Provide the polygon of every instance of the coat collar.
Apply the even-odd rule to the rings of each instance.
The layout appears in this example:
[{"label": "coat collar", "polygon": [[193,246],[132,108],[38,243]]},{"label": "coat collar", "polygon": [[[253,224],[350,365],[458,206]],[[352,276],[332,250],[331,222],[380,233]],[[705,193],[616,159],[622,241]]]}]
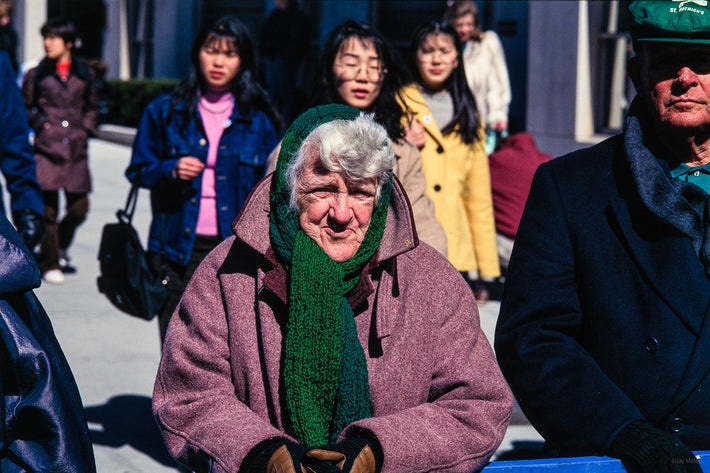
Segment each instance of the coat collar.
[{"label": "coat collar", "polygon": [[411,84],[402,88],[401,93],[404,103],[404,108],[406,112],[411,112],[417,117],[424,127],[429,136],[441,145],[444,141],[444,137],[431,112],[426,102],[418,84]]},{"label": "coat collar", "polygon": [[[415,228],[411,210],[402,186],[398,179],[393,176],[393,189],[384,232],[375,260],[378,264],[395,257],[412,249],[418,245],[419,241]],[[249,196],[233,225],[233,231],[239,239],[262,255],[266,255],[271,249],[271,244],[269,236],[269,193],[271,182],[271,174],[257,184]]]},{"label": "coat collar", "polygon": [[[87,82],[91,79],[91,75],[88,65],[76,57],[72,57],[70,69],[70,76],[73,75],[79,77],[82,81]],[[47,76],[56,74],[56,61],[45,57],[38,65],[36,69],[37,82]]]},{"label": "coat collar", "polygon": [[641,202],[640,197],[634,192],[629,184],[633,178],[625,156],[624,143],[623,138],[614,141],[614,158],[613,163],[618,195],[613,196],[610,202],[610,218],[615,222],[622,240],[633,261],[640,269],[654,289],[692,332],[698,335],[710,298],[710,283],[693,245],[692,239],[650,213]]}]

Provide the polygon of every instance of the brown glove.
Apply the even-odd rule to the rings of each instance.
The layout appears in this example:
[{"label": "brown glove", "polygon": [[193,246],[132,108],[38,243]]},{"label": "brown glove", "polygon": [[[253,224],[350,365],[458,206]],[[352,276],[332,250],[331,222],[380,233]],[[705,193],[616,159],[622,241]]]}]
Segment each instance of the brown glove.
[{"label": "brown glove", "polygon": [[339,469],[331,463],[327,461],[314,461],[306,457],[306,449],[300,445],[292,442],[283,442],[271,455],[267,463],[266,468],[266,473],[340,473]]},{"label": "brown glove", "polygon": [[381,460],[379,462],[374,450],[380,450],[374,447],[369,440],[361,437],[351,437],[345,439],[340,442],[320,447],[313,448],[306,453],[303,462],[305,465],[309,465],[313,462],[327,463],[335,466],[344,473],[378,473],[381,468]]}]

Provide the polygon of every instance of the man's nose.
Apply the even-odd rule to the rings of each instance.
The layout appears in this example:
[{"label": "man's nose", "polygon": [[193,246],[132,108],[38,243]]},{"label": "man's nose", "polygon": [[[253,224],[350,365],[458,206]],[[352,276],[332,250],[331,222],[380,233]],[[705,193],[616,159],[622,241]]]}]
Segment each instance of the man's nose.
[{"label": "man's nose", "polygon": [[697,84],[697,76],[693,70],[688,66],[682,66],[677,74],[676,80],[681,84],[685,86],[691,86]]}]

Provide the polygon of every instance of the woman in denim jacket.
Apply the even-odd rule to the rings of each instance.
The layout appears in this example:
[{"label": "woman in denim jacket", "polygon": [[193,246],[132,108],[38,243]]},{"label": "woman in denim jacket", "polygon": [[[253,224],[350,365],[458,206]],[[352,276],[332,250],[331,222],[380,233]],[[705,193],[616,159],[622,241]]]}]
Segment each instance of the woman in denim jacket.
[{"label": "woman in denim jacket", "polygon": [[263,177],[268,153],[278,144],[281,119],[268,100],[265,91],[256,83],[254,49],[245,24],[232,17],[226,17],[198,33],[192,45],[190,72],[173,93],[160,96],[147,106],[137,130],[131,162],[126,172],[127,178],[134,184],[150,189],[153,216],[148,243],[151,265],[167,275],[169,299],[159,316],[161,340],[164,336],[167,324],[192,274],[207,253],[231,233],[231,224],[254,185]]}]

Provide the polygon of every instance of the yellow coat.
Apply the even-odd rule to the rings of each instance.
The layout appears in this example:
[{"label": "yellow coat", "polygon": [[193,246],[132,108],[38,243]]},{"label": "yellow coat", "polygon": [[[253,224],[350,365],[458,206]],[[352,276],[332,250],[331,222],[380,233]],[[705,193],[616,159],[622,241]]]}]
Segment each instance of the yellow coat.
[{"label": "yellow coat", "polygon": [[500,269],[497,252],[495,227],[488,160],[484,147],[483,126],[479,131],[480,138],[471,144],[464,143],[457,132],[443,136],[417,85],[413,84],[401,89],[402,107],[422,123],[427,133],[427,142],[421,150],[423,172],[426,180],[427,193],[434,202],[436,218],[443,226],[447,236],[449,261],[460,271],[478,271],[480,277],[500,277]]}]

